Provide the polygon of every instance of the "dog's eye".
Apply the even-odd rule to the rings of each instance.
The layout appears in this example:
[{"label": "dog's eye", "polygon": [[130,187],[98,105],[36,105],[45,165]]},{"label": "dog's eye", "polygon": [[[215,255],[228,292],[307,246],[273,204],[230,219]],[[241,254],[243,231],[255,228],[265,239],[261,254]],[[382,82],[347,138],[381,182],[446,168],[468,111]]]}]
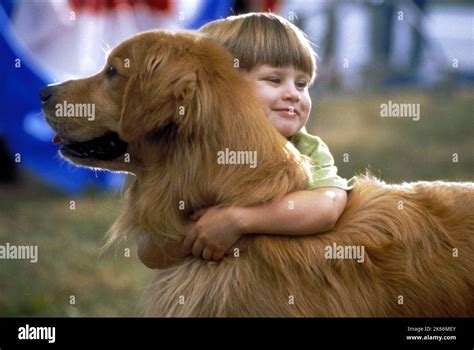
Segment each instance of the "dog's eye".
[{"label": "dog's eye", "polygon": [[113,66],[109,66],[106,71],[106,75],[109,77],[113,77],[117,72],[116,68]]}]

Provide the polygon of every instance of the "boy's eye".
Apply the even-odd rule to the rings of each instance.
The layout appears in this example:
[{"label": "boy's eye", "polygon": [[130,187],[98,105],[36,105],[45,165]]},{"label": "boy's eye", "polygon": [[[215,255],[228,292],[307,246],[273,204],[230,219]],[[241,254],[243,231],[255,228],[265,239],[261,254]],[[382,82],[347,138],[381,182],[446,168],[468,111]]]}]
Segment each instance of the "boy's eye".
[{"label": "boy's eye", "polygon": [[301,81],[296,83],[297,87],[302,88],[308,87],[307,86],[308,84],[309,83],[305,81]]},{"label": "boy's eye", "polygon": [[281,80],[279,78],[275,77],[268,77],[264,79],[273,83],[277,83],[276,84],[280,83]]}]

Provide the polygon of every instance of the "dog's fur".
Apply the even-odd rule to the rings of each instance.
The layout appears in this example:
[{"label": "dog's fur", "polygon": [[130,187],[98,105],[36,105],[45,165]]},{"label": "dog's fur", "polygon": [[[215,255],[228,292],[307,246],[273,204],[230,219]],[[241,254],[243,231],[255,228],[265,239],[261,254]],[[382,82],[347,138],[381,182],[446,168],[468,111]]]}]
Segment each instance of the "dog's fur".
[{"label": "dog's fur", "polygon": [[[138,35],[122,44],[111,53],[105,70],[90,78],[66,83],[57,88],[53,101],[96,102],[96,122],[54,118],[50,104],[44,107],[47,120],[61,137],[78,141],[87,141],[109,131],[117,132],[128,144],[131,160],[128,164],[120,157],[111,161],[70,157],[72,161],[87,166],[132,172],[138,177],[129,190],[125,209],[112,228],[110,240],[145,231],[151,233],[159,246],[170,240],[179,240],[185,232],[185,220],[194,210],[212,205],[252,206],[281,198],[287,193],[305,188],[310,178],[308,163],[269,123],[244,79],[232,66],[232,58],[226,51],[210,40],[195,34],[157,31]],[[182,263],[156,272],[156,279],[144,298],[146,315],[178,316],[474,316],[474,185],[470,183],[423,182],[390,186],[369,177],[359,177],[358,185],[349,193],[347,207],[334,229],[327,233],[296,238],[256,235],[244,237],[246,248],[238,257],[227,257],[219,262],[207,262],[191,256]],[[244,165],[217,165],[217,152],[225,149],[258,151],[258,166],[254,169]],[[335,243],[339,246],[357,245],[365,247],[365,261],[325,259],[325,248]],[[119,76],[107,77],[105,73],[110,64],[117,66]],[[123,68],[125,59],[130,59],[130,68]],[[180,210],[180,203],[185,205],[185,210]]]}]

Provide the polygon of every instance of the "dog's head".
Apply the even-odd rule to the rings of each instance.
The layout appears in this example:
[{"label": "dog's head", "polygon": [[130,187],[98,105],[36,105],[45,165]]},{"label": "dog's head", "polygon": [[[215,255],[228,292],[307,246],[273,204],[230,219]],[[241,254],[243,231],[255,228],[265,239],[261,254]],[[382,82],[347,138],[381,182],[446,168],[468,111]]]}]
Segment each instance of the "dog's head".
[{"label": "dog's head", "polygon": [[199,135],[203,122],[200,118],[203,114],[210,115],[210,111],[217,102],[212,100],[209,94],[210,87],[201,83],[211,84],[216,74],[223,76],[230,75],[238,79],[231,64],[231,58],[227,51],[207,39],[195,34],[185,33],[173,33],[166,31],[156,31],[139,34],[124,42],[112,51],[103,70],[97,74],[87,78],[44,87],[40,93],[46,120],[57,134],[53,141],[61,144],[60,153],[75,163],[87,166],[117,170],[135,171],[138,167],[147,165],[145,148],[150,149],[158,138],[186,138]]}]

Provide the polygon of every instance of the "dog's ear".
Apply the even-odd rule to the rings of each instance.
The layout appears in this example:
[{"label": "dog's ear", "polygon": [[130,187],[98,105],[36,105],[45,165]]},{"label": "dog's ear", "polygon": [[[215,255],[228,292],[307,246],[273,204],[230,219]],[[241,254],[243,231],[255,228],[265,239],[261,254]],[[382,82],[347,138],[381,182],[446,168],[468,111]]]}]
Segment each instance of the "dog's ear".
[{"label": "dog's ear", "polygon": [[191,131],[192,119],[197,117],[201,112],[196,94],[198,86],[196,70],[193,66],[182,61],[170,62],[170,57],[166,59],[154,59],[146,65],[146,70],[131,77],[125,90],[122,113],[120,121],[120,134],[124,140],[130,141],[158,131],[171,123],[175,123],[179,133]]},{"label": "dog's ear", "polygon": [[191,125],[195,124],[196,121],[201,112],[199,108],[200,104],[198,100],[198,88],[197,75],[195,71],[191,70],[186,72],[182,72],[180,77],[173,86],[173,93],[175,100],[175,107],[176,109],[173,121],[174,121],[178,128],[178,132],[182,133],[186,131]]}]

